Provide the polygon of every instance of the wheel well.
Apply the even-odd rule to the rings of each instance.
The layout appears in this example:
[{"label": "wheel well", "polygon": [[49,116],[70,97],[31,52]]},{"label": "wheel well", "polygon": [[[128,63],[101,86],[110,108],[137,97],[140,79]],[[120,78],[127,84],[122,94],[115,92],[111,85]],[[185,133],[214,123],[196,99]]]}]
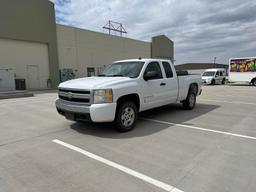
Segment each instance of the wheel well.
[{"label": "wheel well", "polygon": [[194,83],[190,84],[190,86],[189,91],[193,91],[194,93],[198,94],[198,84],[197,83]]},{"label": "wheel well", "polygon": [[136,106],[138,111],[139,111],[140,105],[140,99],[138,94],[128,94],[130,95],[126,95],[121,97],[117,100],[117,103],[118,107],[121,103],[129,101],[134,103]]},{"label": "wheel well", "polygon": [[256,77],[254,77],[251,81],[251,83],[255,81],[256,81]]}]

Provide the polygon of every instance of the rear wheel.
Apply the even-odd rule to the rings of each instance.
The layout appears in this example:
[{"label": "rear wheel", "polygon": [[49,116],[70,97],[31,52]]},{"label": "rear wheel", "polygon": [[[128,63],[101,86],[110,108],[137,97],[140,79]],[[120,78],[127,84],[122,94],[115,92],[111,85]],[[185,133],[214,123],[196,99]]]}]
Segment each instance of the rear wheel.
[{"label": "rear wheel", "polygon": [[137,119],[138,113],[137,108],[135,104],[131,102],[125,102],[121,104],[118,107],[114,123],[115,127],[116,130],[121,132],[125,132],[129,131],[133,129],[136,121]]},{"label": "rear wheel", "polygon": [[225,78],[222,80],[222,85],[224,85],[226,81]]},{"label": "rear wheel", "polygon": [[183,108],[189,110],[191,110],[195,107],[196,103],[196,94],[192,87],[191,87],[187,96],[187,97],[185,101],[183,101]]}]

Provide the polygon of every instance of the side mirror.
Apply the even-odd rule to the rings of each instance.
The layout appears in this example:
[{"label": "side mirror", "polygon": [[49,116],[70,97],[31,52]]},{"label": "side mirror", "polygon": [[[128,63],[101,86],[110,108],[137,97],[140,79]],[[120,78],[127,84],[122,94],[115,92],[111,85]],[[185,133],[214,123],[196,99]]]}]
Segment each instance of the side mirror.
[{"label": "side mirror", "polygon": [[156,71],[148,71],[144,76],[144,80],[147,81],[153,79],[154,79],[158,76]]},{"label": "side mirror", "polygon": [[215,75],[215,77],[219,77],[219,75]]}]

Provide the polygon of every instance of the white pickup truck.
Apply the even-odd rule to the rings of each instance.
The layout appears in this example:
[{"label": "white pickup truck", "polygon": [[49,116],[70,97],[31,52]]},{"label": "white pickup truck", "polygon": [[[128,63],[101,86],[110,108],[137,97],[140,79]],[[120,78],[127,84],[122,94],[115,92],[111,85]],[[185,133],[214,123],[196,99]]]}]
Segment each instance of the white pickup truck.
[{"label": "white pickup truck", "polygon": [[58,90],[59,97],[56,101],[56,107],[58,112],[69,120],[78,121],[105,122],[113,122],[116,129],[123,132],[131,130],[134,126],[139,112],[173,103],[182,102],[184,109],[194,109],[196,102],[196,96],[201,95],[201,86],[202,80],[200,75],[190,75],[186,72],[176,72],[174,66],[169,60],[155,59],[135,59],[127,60],[117,61],[107,66],[104,70],[101,75],[93,77],[89,77],[67,81],[60,84]]}]

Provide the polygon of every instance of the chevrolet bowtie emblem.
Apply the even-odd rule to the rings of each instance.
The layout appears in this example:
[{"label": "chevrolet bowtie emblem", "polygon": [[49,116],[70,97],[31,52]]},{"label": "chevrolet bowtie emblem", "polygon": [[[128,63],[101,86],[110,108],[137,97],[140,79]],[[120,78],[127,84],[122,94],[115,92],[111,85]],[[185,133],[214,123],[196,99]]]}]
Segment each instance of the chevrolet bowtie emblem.
[{"label": "chevrolet bowtie emblem", "polygon": [[71,99],[73,98],[73,96],[72,92],[68,92],[67,95],[68,98]]}]

